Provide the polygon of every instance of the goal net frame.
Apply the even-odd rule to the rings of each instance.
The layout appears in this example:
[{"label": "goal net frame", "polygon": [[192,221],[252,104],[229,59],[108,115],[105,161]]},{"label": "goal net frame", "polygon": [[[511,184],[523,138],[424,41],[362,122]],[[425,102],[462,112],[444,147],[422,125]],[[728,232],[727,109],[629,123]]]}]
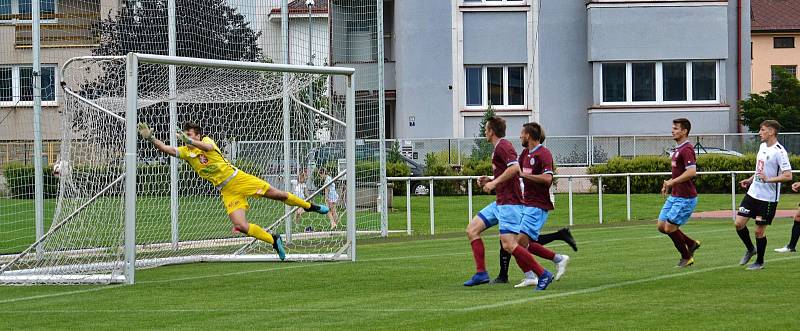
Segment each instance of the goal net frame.
[{"label": "goal net frame", "polygon": [[[137,127],[139,75],[140,64],[154,64],[158,65],[241,70],[261,72],[328,75],[342,77],[345,83],[345,121],[338,119],[305,104],[301,105],[343,127],[345,132],[344,139],[346,167],[344,172],[337,175],[336,179],[344,177],[347,193],[345,197],[346,227],[346,242],[338,251],[325,254],[287,254],[287,260],[356,261],[356,145],[355,68],[246,62],[135,53],[113,58],[125,59],[125,117],[118,120],[124,121],[125,136],[124,149],[124,174],[58,223],[54,223],[47,232],[26,249],[8,261],[0,261],[0,284],[110,284],[115,283],[134,284],[136,267],[142,267],[201,262],[230,262],[278,261],[276,254],[239,254],[256,240],[252,238],[241,238],[242,246],[235,254],[213,254],[167,257],[137,260],[137,244],[136,240],[137,200]],[[96,254],[105,248],[97,248],[78,251],[41,252],[41,243],[83,209],[104,193],[107,188],[124,180],[124,205],[123,261],[80,265],[39,267],[28,269],[10,270],[10,266],[25,256],[32,255],[36,257],[45,254]],[[77,267],[84,271],[121,269],[121,273],[91,274],[68,272]],[[78,99],[113,116],[118,116],[65,88],[65,92]],[[285,214],[274,223],[284,220],[290,222],[295,209],[287,208]],[[113,57],[85,56],[68,60],[62,69],[66,68],[70,61],[77,59],[108,59]],[[309,200],[324,190],[324,186],[309,196]],[[301,237],[305,234],[287,234],[289,242],[293,237]],[[174,91],[174,82],[171,76],[169,90]],[[288,101],[290,94],[284,91],[284,100]],[[177,160],[172,160],[172,175]],[[284,109],[284,122],[288,123],[285,117],[288,108]],[[175,241],[163,245],[177,245]]]}]

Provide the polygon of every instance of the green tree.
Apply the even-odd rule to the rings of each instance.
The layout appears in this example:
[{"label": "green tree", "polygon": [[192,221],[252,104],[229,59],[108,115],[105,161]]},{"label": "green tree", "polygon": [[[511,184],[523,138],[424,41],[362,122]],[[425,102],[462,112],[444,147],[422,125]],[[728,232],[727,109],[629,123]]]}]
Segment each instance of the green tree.
[{"label": "green tree", "polygon": [[[493,145],[485,139],[479,139],[476,144],[473,148],[472,153],[470,157],[473,160],[480,160],[489,159],[493,151]],[[493,108],[490,102],[480,123],[478,131],[477,137],[481,137],[485,138],[485,133],[484,128],[487,122],[491,117],[495,116],[495,112]]]},{"label": "green tree", "polygon": [[779,121],[783,127],[783,131],[795,132],[800,130],[800,82],[795,76],[781,68],[777,68],[777,79],[772,81],[772,89],[758,94],[751,94],[750,99],[739,101],[743,111],[741,114],[743,123],[753,132],[758,131],[760,123],[767,119],[773,119]]}]

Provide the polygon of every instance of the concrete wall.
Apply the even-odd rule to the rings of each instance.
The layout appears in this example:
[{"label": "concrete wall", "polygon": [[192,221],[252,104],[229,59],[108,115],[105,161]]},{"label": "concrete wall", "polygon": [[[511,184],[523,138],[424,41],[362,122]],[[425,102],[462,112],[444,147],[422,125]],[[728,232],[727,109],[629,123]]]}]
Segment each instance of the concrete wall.
[{"label": "concrete wall", "polygon": [[[501,117],[506,120],[507,129],[506,134],[507,138],[511,139],[518,140],[520,131],[523,124],[529,122],[529,116],[518,116],[504,115],[500,114]],[[464,138],[469,138],[478,137],[480,122],[482,121],[482,117],[472,116],[470,117],[465,117],[464,122],[465,129],[464,134]]]},{"label": "concrete wall", "polygon": [[[410,138],[449,137],[453,135],[452,92],[450,88],[452,83],[451,10],[451,3],[447,1],[413,0],[401,0],[394,3],[395,20],[394,33],[396,48],[394,49],[397,93],[394,131],[397,137]],[[409,126],[409,116],[415,117],[415,126]]]},{"label": "concrete wall", "polygon": [[704,59],[723,59],[728,57],[728,40],[723,37],[728,35],[727,6],[710,6],[704,7],[686,6],[684,7],[635,7],[591,8],[587,9],[589,41],[589,61],[637,60]]},{"label": "concrete wall", "polygon": [[[750,91],[753,93],[759,93],[771,89],[771,65],[792,65],[800,67],[800,33],[795,32],[793,33],[757,33],[752,34],[753,52],[752,67],[751,71],[752,77],[752,85]],[[773,48],[773,37],[795,37],[795,48]]]},{"label": "concrete wall", "polygon": [[526,12],[464,12],[463,17],[463,50],[464,64],[500,64],[527,63],[527,53]]},{"label": "concrete wall", "polygon": [[581,1],[568,1],[544,0],[541,5],[539,19],[539,37],[537,58],[539,62],[539,78],[538,82],[540,121],[545,128],[548,135],[584,135],[589,133],[587,109],[592,103],[591,65],[587,60],[587,19],[585,3]]},{"label": "concrete wall", "polygon": [[723,106],[719,111],[688,111],[684,109],[662,110],[629,110],[617,112],[595,112],[589,114],[589,129],[592,135],[669,135],[672,125],[672,120],[681,117],[688,118],[692,123],[692,134],[711,133],[719,133],[727,127],[729,122],[729,109]]}]

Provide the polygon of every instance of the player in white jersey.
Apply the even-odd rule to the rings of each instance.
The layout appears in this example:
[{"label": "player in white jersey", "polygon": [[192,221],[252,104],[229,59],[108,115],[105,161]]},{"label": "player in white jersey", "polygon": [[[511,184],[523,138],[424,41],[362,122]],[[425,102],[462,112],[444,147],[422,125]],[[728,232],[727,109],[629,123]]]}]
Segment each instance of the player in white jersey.
[{"label": "player in white jersey", "polygon": [[[792,180],[791,168],[786,150],[776,139],[781,125],[775,120],[766,120],[761,123],[759,133],[762,143],[759,148],[756,161],[756,171],[754,175],[740,182],[741,187],[748,188],[746,196],[742,199],[735,223],[737,233],[744,244],[747,250],[740,262],[741,266],[747,264],[753,255],[757,255],[756,261],[746,268],[750,270],[758,270],[763,268],[764,260],[763,260],[767,242],[765,234],[766,227],[771,224],[779,198],[781,182],[787,182]],[[756,239],[756,246],[754,248],[746,225],[750,218],[755,219],[756,227],[755,235]]]}]

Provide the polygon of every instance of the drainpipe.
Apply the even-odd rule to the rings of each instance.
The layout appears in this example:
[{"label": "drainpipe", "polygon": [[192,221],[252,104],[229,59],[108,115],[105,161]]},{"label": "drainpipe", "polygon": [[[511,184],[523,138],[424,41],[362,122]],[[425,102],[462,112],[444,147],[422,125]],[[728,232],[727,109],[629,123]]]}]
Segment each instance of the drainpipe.
[{"label": "drainpipe", "polygon": [[741,111],[740,110],[739,102],[742,98],[742,62],[741,58],[742,54],[742,37],[741,4],[742,0],[737,0],[736,10],[737,14],[737,46],[736,50],[737,64],[737,79],[736,102],[736,113],[737,119],[736,124],[737,133],[742,133]]}]

